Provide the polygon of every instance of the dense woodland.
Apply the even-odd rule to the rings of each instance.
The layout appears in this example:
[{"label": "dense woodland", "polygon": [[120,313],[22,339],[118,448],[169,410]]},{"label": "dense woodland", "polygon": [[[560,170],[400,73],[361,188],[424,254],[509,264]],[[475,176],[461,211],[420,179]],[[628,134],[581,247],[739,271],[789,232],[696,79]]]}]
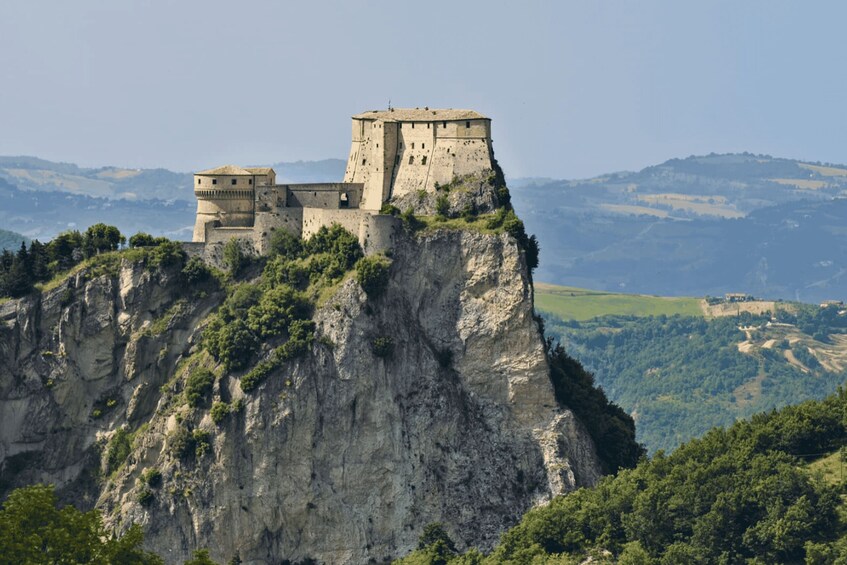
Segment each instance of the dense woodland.
[{"label": "dense woodland", "polygon": [[[741,317],[730,317],[707,320],[700,317],[673,316],[641,317],[609,316],[583,322],[566,321],[546,315],[548,333],[562,340],[570,354],[581,360],[596,376],[597,380],[612,400],[637,417],[638,439],[651,451],[662,449],[669,450],[715,426],[729,426],[737,419],[804,399],[825,397],[845,381],[845,374],[826,371],[803,344],[789,347],[795,356],[812,370],[808,373],[785,361],[784,352],[789,346],[784,340],[771,349],[762,349],[750,354],[740,352],[737,344],[746,338],[738,326],[761,326],[771,318],[742,313]],[[847,316],[838,316],[838,307],[822,308],[814,307],[800,308],[795,314],[780,309],[776,314],[777,321],[792,324],[809,337],[825,343],[834,334],[844,332]]]}]

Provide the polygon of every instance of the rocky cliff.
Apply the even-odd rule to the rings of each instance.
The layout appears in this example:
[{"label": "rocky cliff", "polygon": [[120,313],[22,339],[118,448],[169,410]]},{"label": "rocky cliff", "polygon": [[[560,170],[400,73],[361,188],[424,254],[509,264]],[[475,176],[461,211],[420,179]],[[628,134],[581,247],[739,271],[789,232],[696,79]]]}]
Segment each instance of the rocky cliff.
[{"label": "rocky cliff", "polygon": [[[532,505],[600,478],[600,465],[591,439],[571,411],[556,404],[543,340],[532,314],[532,289],[523,252],[511,235],[438,229],[400,238],[393,252],[389,286],[380,298],[368,297],[353,277],[346,277],[314,312],[316,338],[307,354],[274,370],[259,387],[245,394],[235,373],[220,371],[207,402],[192,406],[184,401],[185,378],[193,365],[211,362],[198,347],[203,321],[224,296],[214,285],[187,287],[177,268],[146,268],[143,263],[125,260],[110,273],[81,271],[42,296],[0,304],[0,489],[38,481],[55,482],[69,501],[102,509],[109,523],[120,530],[134,522],[144,525],[146,544],[170,563],[179,563],[195,548],[206,547],[222,562],[237,554],[244,564],[310,560],[331,563],[385,561],[411,551],[424,524],[440,521],[460,546],[488,547]],[[188,441],[197,454],[187,459],[176,456],[177,441]],[[212,401],[226,402],[230,413],[213,419]],[[376,351],[379,340],[392,346]]]}]

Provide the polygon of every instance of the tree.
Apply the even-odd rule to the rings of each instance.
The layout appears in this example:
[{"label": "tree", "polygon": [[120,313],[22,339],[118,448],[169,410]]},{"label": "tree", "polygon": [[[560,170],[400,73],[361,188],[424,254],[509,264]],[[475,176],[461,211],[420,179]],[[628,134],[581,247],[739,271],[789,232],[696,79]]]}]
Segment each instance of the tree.
[{"label": "tree", "polygon": [[91,257],[102,252],[113,251],[117,250],[121,245],[125,244],[126,239],[116,227],[101,223],[89,226],[83,237],[83,252],[86,257]]},{"label": "tree", "polygon": [[160,565],[164,562],[155,555],[141,549],[143,535],[139,526],[132,525],[120,538],[105,529],[99,511],[82,512],[70,505],[59,509],[53,486],[36,485],[15,490],[11,493],[0,511],[0,565],[26,564],[84,563],[107,565],[118,563],[132,565]]},{"label": "tree", "polygon": [[60,271],[68,269],[78,262],[78,257],[81,253],[83,245],[83,237],[79,231],[74,230],[61,233],[51,240],[47,247],[50,261],[55,263],[54,271]]},{"label": "tree", "polygon": [[194,551],[192,559],[185,561],[183,565],[218,565],[217,562],[213,561],[210,556],[209,550],[204,549]]},{"label": "tree", "polygon": [[387,287],[389,280],[389,276],[390,262],[384,257],[373,256],[360,259],[356,266],[356,272],[357,280],[369,297],[375,298],[381,295]]},{"label": "tree", "polygon": [[239,239],[231,239],[225,244],[223,252],[223,261],[232,276],[237,276],[241,271],[249,263],[249,259],[242,249]]}]

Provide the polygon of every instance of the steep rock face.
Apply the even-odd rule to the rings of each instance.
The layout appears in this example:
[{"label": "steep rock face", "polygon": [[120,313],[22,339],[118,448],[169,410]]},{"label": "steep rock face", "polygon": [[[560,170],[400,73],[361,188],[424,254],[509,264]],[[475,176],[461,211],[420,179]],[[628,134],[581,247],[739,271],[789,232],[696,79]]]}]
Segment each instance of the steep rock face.
[{"label": "steep rock face", "polygon": [[[591,439],[569,411],[556,407],[542,340],[532,316],[531,289],[521,253],[512,238],[463,232],[441,232],[402,242],[393,255],[392,278],[386,295],[369,300],[353,278],[346,281],[316,315],[318,341],[310,355],[273,373],[259,389],[243,396],[234,377],[220,380],[215,394],[226,401],[242,399],[244,408],[215,427],[205,410],[189,412],[163,408],[153,419],[145,444],[99,503],[115,524],[143,523],[148,545],[175,563],[197,547],[209,547],[216,558],[225,561],[237,553],[244,563],[273,563],[310,558],[329,563],[361,563],[392,559],[413,549],[423,524],[442,521],[460,545],[490,548],[501,532],[534,504],[581,485],[594,484],[601,472]],[[189,462],[174,458],[167,447],[176,427],[187,424],[210,433],[210,452]],[[138,503],[138,476],[152,466],[162,471],[164,482],[152,501]],[[389,337],[394,347],[390,357],[373,354],[373,341]]]},{"label": "steep rock face", "polygon": [[169,321],[160,336],[144,331],[180,297],[178,273],[147,270],[142,264],[123,262],[118,275],[93,276],[85,270],[71,276],[55,289],[40,295],[0,305],[0,498],[10,488],[38,482],[55,483],[65,499],[83,506],[91,506],[99,493],[97,478],[101,446],[113,431],[124,424],[135,425],[147,419],[157,403],[159,386],[165,381],[176,360],[186,346],[187,331],[208,313],[216,302],[215,296],[188,305]]},{"label": "steep rock face", "polygon": [[[442,231],[400,239],[393,254],[389,289],[379,298],[368,298],[352,276],[347,278],[315,313],[317,339],[306,356],[282,366],[252,393],[242,393],[237,374],[225,375],[214,384],[213,399],[242,407],[215,425],[209,403],[190,409],[180,392],[187,368],[199,358],[209,361],[197,346],[203,319],[221,300],[221,293],[210,289],[203,299],[180,282],[178,272],[154,271],[124,261],[117,276],[80,274],[41,296],[0,306],[0,489],[43,480],[57,484],[68,501],[102,508],[108,523],[120,530],[135,522],[144,525],[147,545],[170,563],[179,563],[195,549],[207,546],[220,562],[238,554],[244,563],[275,563],[312,558],[325,563],[359,563],[388,560],[412,550],[424,524],[440,520],[460,546],[488,547],[531,506],[599,478],[600,466],[590,437],[570,411],[556,406],[542,340],[532,316],[532,290],[522,252],[510,236]],[[132,450],[117,471],[105,467],[103,446],[121,425],[133,433]],[[173,454],[177,430],[205,431],[209,449],[187,459]],[[389,338],[394,350],[384,358],[373,354],[377,338]],[[154,468],[161,472],[161,482],[146,488],[141,475]]]}]

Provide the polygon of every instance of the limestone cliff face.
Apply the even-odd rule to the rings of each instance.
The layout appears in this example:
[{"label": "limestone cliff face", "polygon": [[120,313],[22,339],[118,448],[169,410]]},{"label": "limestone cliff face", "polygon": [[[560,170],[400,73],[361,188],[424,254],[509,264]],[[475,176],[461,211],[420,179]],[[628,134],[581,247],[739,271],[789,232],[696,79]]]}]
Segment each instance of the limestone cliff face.
[{"label": "limestone cliff face", "polygon": [[[49,292],[0,305],[0,497],[10,488],[38,482],[54,483],[69,501],[91,505],[97,495],[100,449],[111,432],[121,425],[136,427],[149,418],[159,400],[159,386],[167,380],[178,357],[185,352],[186,340],[196,324],[213,309],[220,297],[212,294],[205,299],[193,301],[169,315],[169,310],[182,295],[178,272],[147,269],[142,265],[123,261],[118,276],[80,271]],[[150,329],[157,318],[163,331],[156,335]]]},{"label": "limestone cliff face", "polygon": [[[347,279],[315,314],[318,339],[307,356],[283,366],[253,392],[243,393],[234,374],[216,382],[213,397],[244,406],[215,425],[206,406],[191,410],[158,389],[175,374],[180,356],[197,349],[198,323],[219,299],[214,294],[176,309],[180,285],[168,281],[168,276],[125,263],[119,277],[77,281],[70,302],[61,288],[37,300],[6,304],[7,326],[0,339],[0,457],[29,452],[37,463],[16,482],[48,479],[62,485],[77,485],[77,498],[93,492],[109,523],[120,529],[135,521],[145,526],[146,544],[174,564],[204,546],[223,562],[237,553],[244,563],[270,563],[311,558],[328,563],[361,563],[388,560],[412,550],[424,524],[440,520],[459,545],[487,548],[532,505],[599,478],[600,466],[591,439],[570,411],[557,407],[550,382],[543,341],[532,315],[532,291],[522,253],[510,236],[441,231],[402,239],[394,250],[389,289],[379,299],[369,299],[352,277]],[[98,435],[123,424],[137,431],[127,463],[109,479],[83,481]],[[173,430],[182,425],[208,432],[207,453],[186,461],[172,455]],[[163,475],[151,498],[139,503],[140,474],[154,467]],[[92,402],[106,394],[118,397],[118,403],[98,419],[91,419]],[[178,309],[162,334],[149,337],[150,322]],[[394,353],[385,358],[373,354],[374,339],[391,338]],[[49,349],[57,353],[47,361],[41,351]]]}]

